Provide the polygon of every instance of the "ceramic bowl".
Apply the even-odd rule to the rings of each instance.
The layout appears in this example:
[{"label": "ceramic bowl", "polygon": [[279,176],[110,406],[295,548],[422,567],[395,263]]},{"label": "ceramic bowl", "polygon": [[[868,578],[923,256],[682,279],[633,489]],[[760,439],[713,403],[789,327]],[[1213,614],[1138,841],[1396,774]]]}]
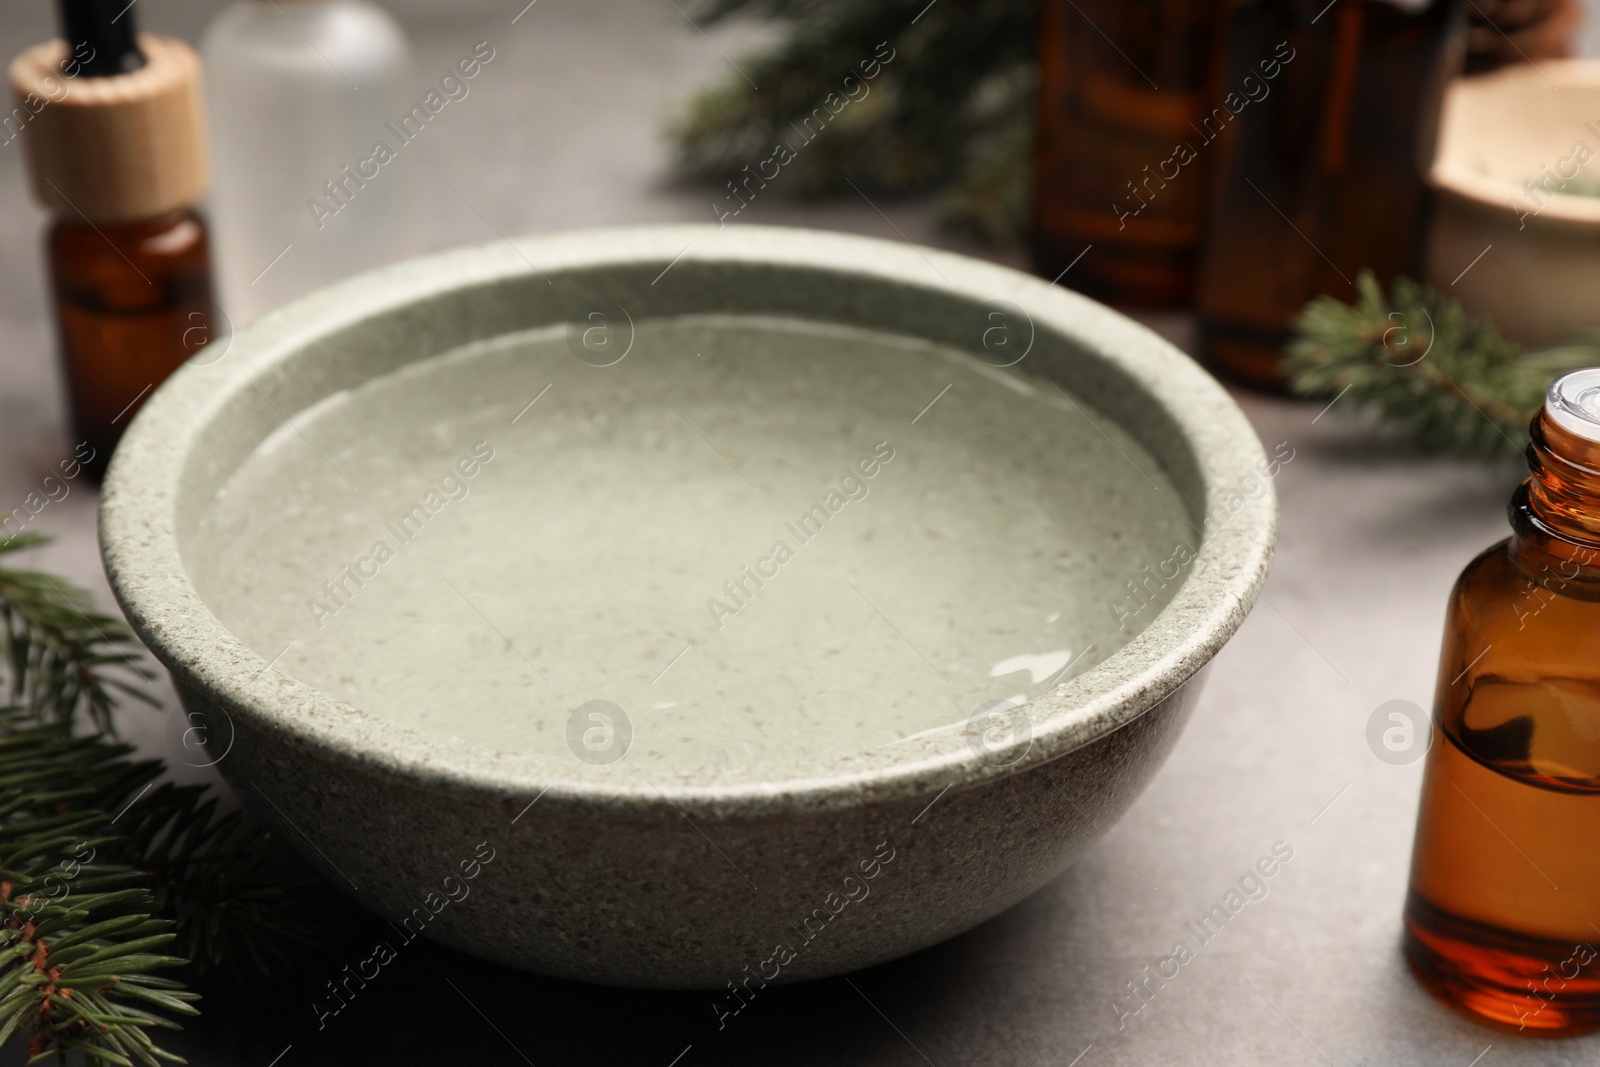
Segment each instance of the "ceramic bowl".
[{"label": "ceramic bowl", "polygon": [[1440,193],[1428,251],[1428,279],[1461,302],[1470,313],[1492,320],[1505,336],[1531,346],[1559,344],[1600,328],[1600,305],[1593,296],[1600,279],[1600,61],[1561,60],[1512,66],[1490,74],[1457,79],[1447,92],[1431,182]]},{"label": "ceramic bowl", "polygon": [[[111,585],[135,630],[170,671],[184,707],[184,738],[199,739],[244,801],[336,885],[393,923],[392,953],[417,935],[542,973],[617,985],[714,989],[743,988],[841,973],[904,955],[973,927],[1040,889],[1115,822],[1165,760],[1196,700],[1202,670],[1245,618],[1264,579],[1275,535],[1274,473],[1292,454],[1267,455],[1238,408],[1215,381],[1154,333],[1090,300],[1015,271],[902,243],[787,229],[680,227],[610,230],[509,241],[417,259],[317,293],[240,330],[222,358],[183,369],[157,391],[130,427],[105,480],[100,538]],[[769,514],[832,517],[824,534],[793,529],[794,562],[735,555],[703,567],[694,553]]]}]

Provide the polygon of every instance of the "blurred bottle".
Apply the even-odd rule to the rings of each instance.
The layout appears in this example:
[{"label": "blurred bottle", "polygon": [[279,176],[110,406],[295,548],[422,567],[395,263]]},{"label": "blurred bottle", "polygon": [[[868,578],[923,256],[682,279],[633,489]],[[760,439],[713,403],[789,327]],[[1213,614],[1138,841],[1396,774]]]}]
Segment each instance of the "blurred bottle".
[{"label": "blurred bottle", "polygon": [[400,122],[411,86],[410,50],[401,28],[385,11],[362,0],[237,0],[218,15],[202,37],[201,50],[208,69],[208,98],[214,153],[215,186],[212,198],[223,306],[237,325],[310,290],[411,254],[416,250],[417,162],[385,124]]},{"label": "blurred bottle", "polygon": [[1569,57],[1575,54],[1577,33],[1583,18],[1583,7],[1580,0],[1475,0],[1469,12],[1470,18],[1466,69],[1468,73],[1484,72],[1517,63]]},{"label": "blurred bottle", "polygon": [[1177,306],[1190,300],[1201,235],[1208,158],[1193,147],[1202,137],[1197,128],[1217,18],[1225,0],[1043,0],[1040,27],[1040,78],[1032,241],[1037,271],[1052,279],[1072,265],[1062,283],[1109,302],[1145,306]]},{"label": "blurred bottle", "polygon": [[1232,0],[1215,70],[1220,92],[1241,93],[1245,77],[1259,76],[1259,60],[1277,55],[1283,69],[1268,93],[1224,125],[1217,142],[1207,232],[1197,292],[1203,355],[1217,369],[1269,389],[1282,386],[1278,357],[1306,302],[1320,294],[1350,296],[1357,273],[1369,267],[1386,287],[1397,274],[1418,275],[1430,201],[1423,177],[1432,160],[1440,100],[1446,81],[1461,68],[1466,34],[1462,0],[1337,0]]},{"label": "blurred bottle", "polygon": [[32,47],[11,61],[8,74],[17,105],[9,117],[27,154],[34,194],[52,218],[45,246],[60,351],[78,456],[93,477],[101,475],[123,430],[157,385],[216,338],[206,223],[193,207],[204,193],[208,179],[199,56],[183,41],[135,32],[133,12],[120,0],[59,0],[62,37]]}]

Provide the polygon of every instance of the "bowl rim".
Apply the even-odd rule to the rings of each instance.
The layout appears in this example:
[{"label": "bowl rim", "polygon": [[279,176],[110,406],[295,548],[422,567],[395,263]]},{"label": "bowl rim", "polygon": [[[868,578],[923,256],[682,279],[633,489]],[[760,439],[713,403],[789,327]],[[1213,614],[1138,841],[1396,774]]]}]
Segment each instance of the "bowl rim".
[{"label": "bowl rim", "polygon": [[[1537,229],[1600,229],[1600,197],[1556,192],[1537,211],[1519,212],[1511,201],[1526,198],[1523,188],[1507,180],[1472,169],[1449,152],[1442,127],[1440,144],[1427,174],[1429,184],[1451,200],[1519,223],[1519,229],[1531,224]],[[1592,96],[1600,87],[1600,60],[1574,57],[1539,60],[1453,80],[1446,90],[1446,122],[1457,111],[1470,107],[1478,100],[1498,94],[1522,92],[1529,86],[1541,94],[1588,90]]]},{"label": "bowl rim", "polygon": [[[1215,379],[1157,333],[1086,297],[1013,269],[909,243],[786,227],[690,225],[608,228],[502,240],[414,258],[313,292],[239,330],[221,360],[182,368],[155,391],[129,426],[110,464],[100,503],[100,552],[112,590],[134,630],[179,683],[229,714],[249,717],[265,736],[287,737],[349,767],[458,794],[654,817],[739,817],[828,810],[926,797],[1034,768],[1120,729],[1176,692],[1203,668],[1240,625],[1263,586],[1276,537],[1277,507],[1272,476],[1254,498],[1239,493],[1240,476],[1270,462],[1242,410]],[[1092,668],[1028,702],[1032,740],[1022,757],[1003,765],[978,758],[959,735],[961,723],[931,731],[886,759],[878,749],[794,777],[724,783],[662,773],[658,783],[617,783],[585,764],[559,775],[537,757],[466,746],[390,723],[291,677],[235,637],[200,599],[181,557],[178,532],[185,477],[197,439],[229,401],[320,337],[431,298],[530,275],[682,261],[840,272],[948,295],[963,301],[1004,300],[1138,384],[1183,434],[1203,490],[1198,546],[1186,577],[1170,601],[1129,642]],[[1222,500],[1231,502],[1224,524],[1210,522]]]}]

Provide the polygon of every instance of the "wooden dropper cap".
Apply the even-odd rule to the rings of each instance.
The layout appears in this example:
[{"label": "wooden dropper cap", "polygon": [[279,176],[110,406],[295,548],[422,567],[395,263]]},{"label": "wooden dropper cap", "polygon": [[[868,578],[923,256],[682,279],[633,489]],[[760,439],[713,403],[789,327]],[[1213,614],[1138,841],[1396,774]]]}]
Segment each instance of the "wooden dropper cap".
[{"label": "wooden dropper cap", "polygon": [[86,10],[93,19],[99,6],[92,0],[62,0],[65,28],[80,43],[74,47],[63,39],[50,40],[22,52],[10,63],[9,78],[19,108],[30,117],[21,133],[36,198],[56,218],[112,224],[150,219],[193,204],[203,195],[209,179],[199,56],[183,41],[149,34],[133,35],[131,24],[119,28],[128,50],[124,56],[107,56],[107,40],[115,44],[116,32],[105,38],[81,30],[72,16]]}]

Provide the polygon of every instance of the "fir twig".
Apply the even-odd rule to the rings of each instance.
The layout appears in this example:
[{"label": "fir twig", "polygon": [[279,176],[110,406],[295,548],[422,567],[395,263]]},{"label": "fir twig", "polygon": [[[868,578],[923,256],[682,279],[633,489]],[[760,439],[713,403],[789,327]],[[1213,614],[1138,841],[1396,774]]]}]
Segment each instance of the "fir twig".
[{"label": "fir twig", "polygon": [[[740,14],[770,17],[783,27],[779,39],[764,51],[739,63],[741,70],[694,98],[669,133],[683,171],[720,183],[744,179],[743,167],[770,158],[777,143],[789,144],[798,158],[784,167],[791,192],[814,195],[848,191],[851,182],[867,192],[902,193],[947,186],[946,220],[971,234],[1009,241],[1021,235],[1026,213],[1036,74],[1036,3],[1031,0],[885,0],[870,5],[842,0],[706,0],[689,8],[698,25]],[[841,100],[846,75],[861,81],[860,63],[871,59],[883,41],[895,50],[859,99],[844,106],[813,140],[797,131],[830,94]]]},{"label": "fir twig", "polygon": [[182,966],[183,959],[155,951],[174,939],[172,921],[155,916],[156,904],[141,870],[103,861],[103,853],[116,839],[111,817],[91,805],[108,789],[132,780],[135,766],[126,761],[128,747],[91,737],[74,737],[69,721],[31,722],[27,709],[0,710],[0,1044],[25,1032],[30,1063],[52,1051],[76,1050],[91,1062],[122,1064],[182,1061],[154,1045],[149,1029],[174,1026],[170,1014],[195,1015],[191,1002],[198,998],[178,981],[154,973]]},{"label": "fir twig", "polygon": [[1337,411],[1346,415],[1370,410],[1397,427],[1427,451],[1486,461],[1519,458],[1527,442],[1528,424],[1541,405],[1550,379],[1567,371],[1600,363],[1600,345],[1588,341],[1530,354],[1502,337],[1491,324],[1467,316],[1456,302],[1425,285],[1401,277],[1387,297],[1370,272],[1363,272],[1357,282],[1358,296],[1353,306],[1325,296],[1306,305],[1284,363],[1291,390],[1303,396],[1339,397]]},{"label": "fir twig", "polygon": [[294,904],[293,888],[265,880],[263,871],[278,860],[281,848],[266,828],[237,811],[218,816],[216,799],[205,786],[182,786],[162,782],[133,805],[119,825],[121,833],[109,853],[147,873],[159,913],[176,921],[177,948],[190,960],[195,973],[204,974],[222,966],[241,979],[251,970],[266,974],[274,961],[287,963],[286,941],[306,942],[310,927],[287,914]]},{"label": "fir twig", "polygon": [[[176,1026],[170,1015],[196,1013],[181,980],[153,973],[183,967],[196,973],[224,963],[239,975],[249,966],[265,971],[273,958],[283,959],[285,939],[304,939],[306,927],[286,914],[293,903],[288,888],[265,881],[263,871],[280,853],[272,835],[239,812],[220,816],[207,787],[155,782],[166,770],[160,760],[134,761],[132,748],[109,737],[113,699],[119,694],[154,703],[129,680],[146,677],[135,639],[121,622],[92,611],[84,594],[58,577],[0,567],[1,690],[14,704],[0,707],[0,1043],[26,1032],[30,1062],[49,1052],[77,1051],[91,1062],[126,1064],[177,1060],[153,1044],[151,1028]],[[0,555],[43,541],[24,534],[0,546]]]},{"label": "fir twig", "polygon": [[[88,715],[97,732],[111,733],[111,709],[118,694],[150,705],[155,702],[143,684],[151,675],[141,664],[135,641],[121,620],[92,609],[87,593],[63,579],[38,572],[0,569],[0,652],[9,680],[8,702],[20,705],[40,720],[72,721],[80,711]],[[42,535],[23,533],[0,542],[0,556],[47,542]]]}]

